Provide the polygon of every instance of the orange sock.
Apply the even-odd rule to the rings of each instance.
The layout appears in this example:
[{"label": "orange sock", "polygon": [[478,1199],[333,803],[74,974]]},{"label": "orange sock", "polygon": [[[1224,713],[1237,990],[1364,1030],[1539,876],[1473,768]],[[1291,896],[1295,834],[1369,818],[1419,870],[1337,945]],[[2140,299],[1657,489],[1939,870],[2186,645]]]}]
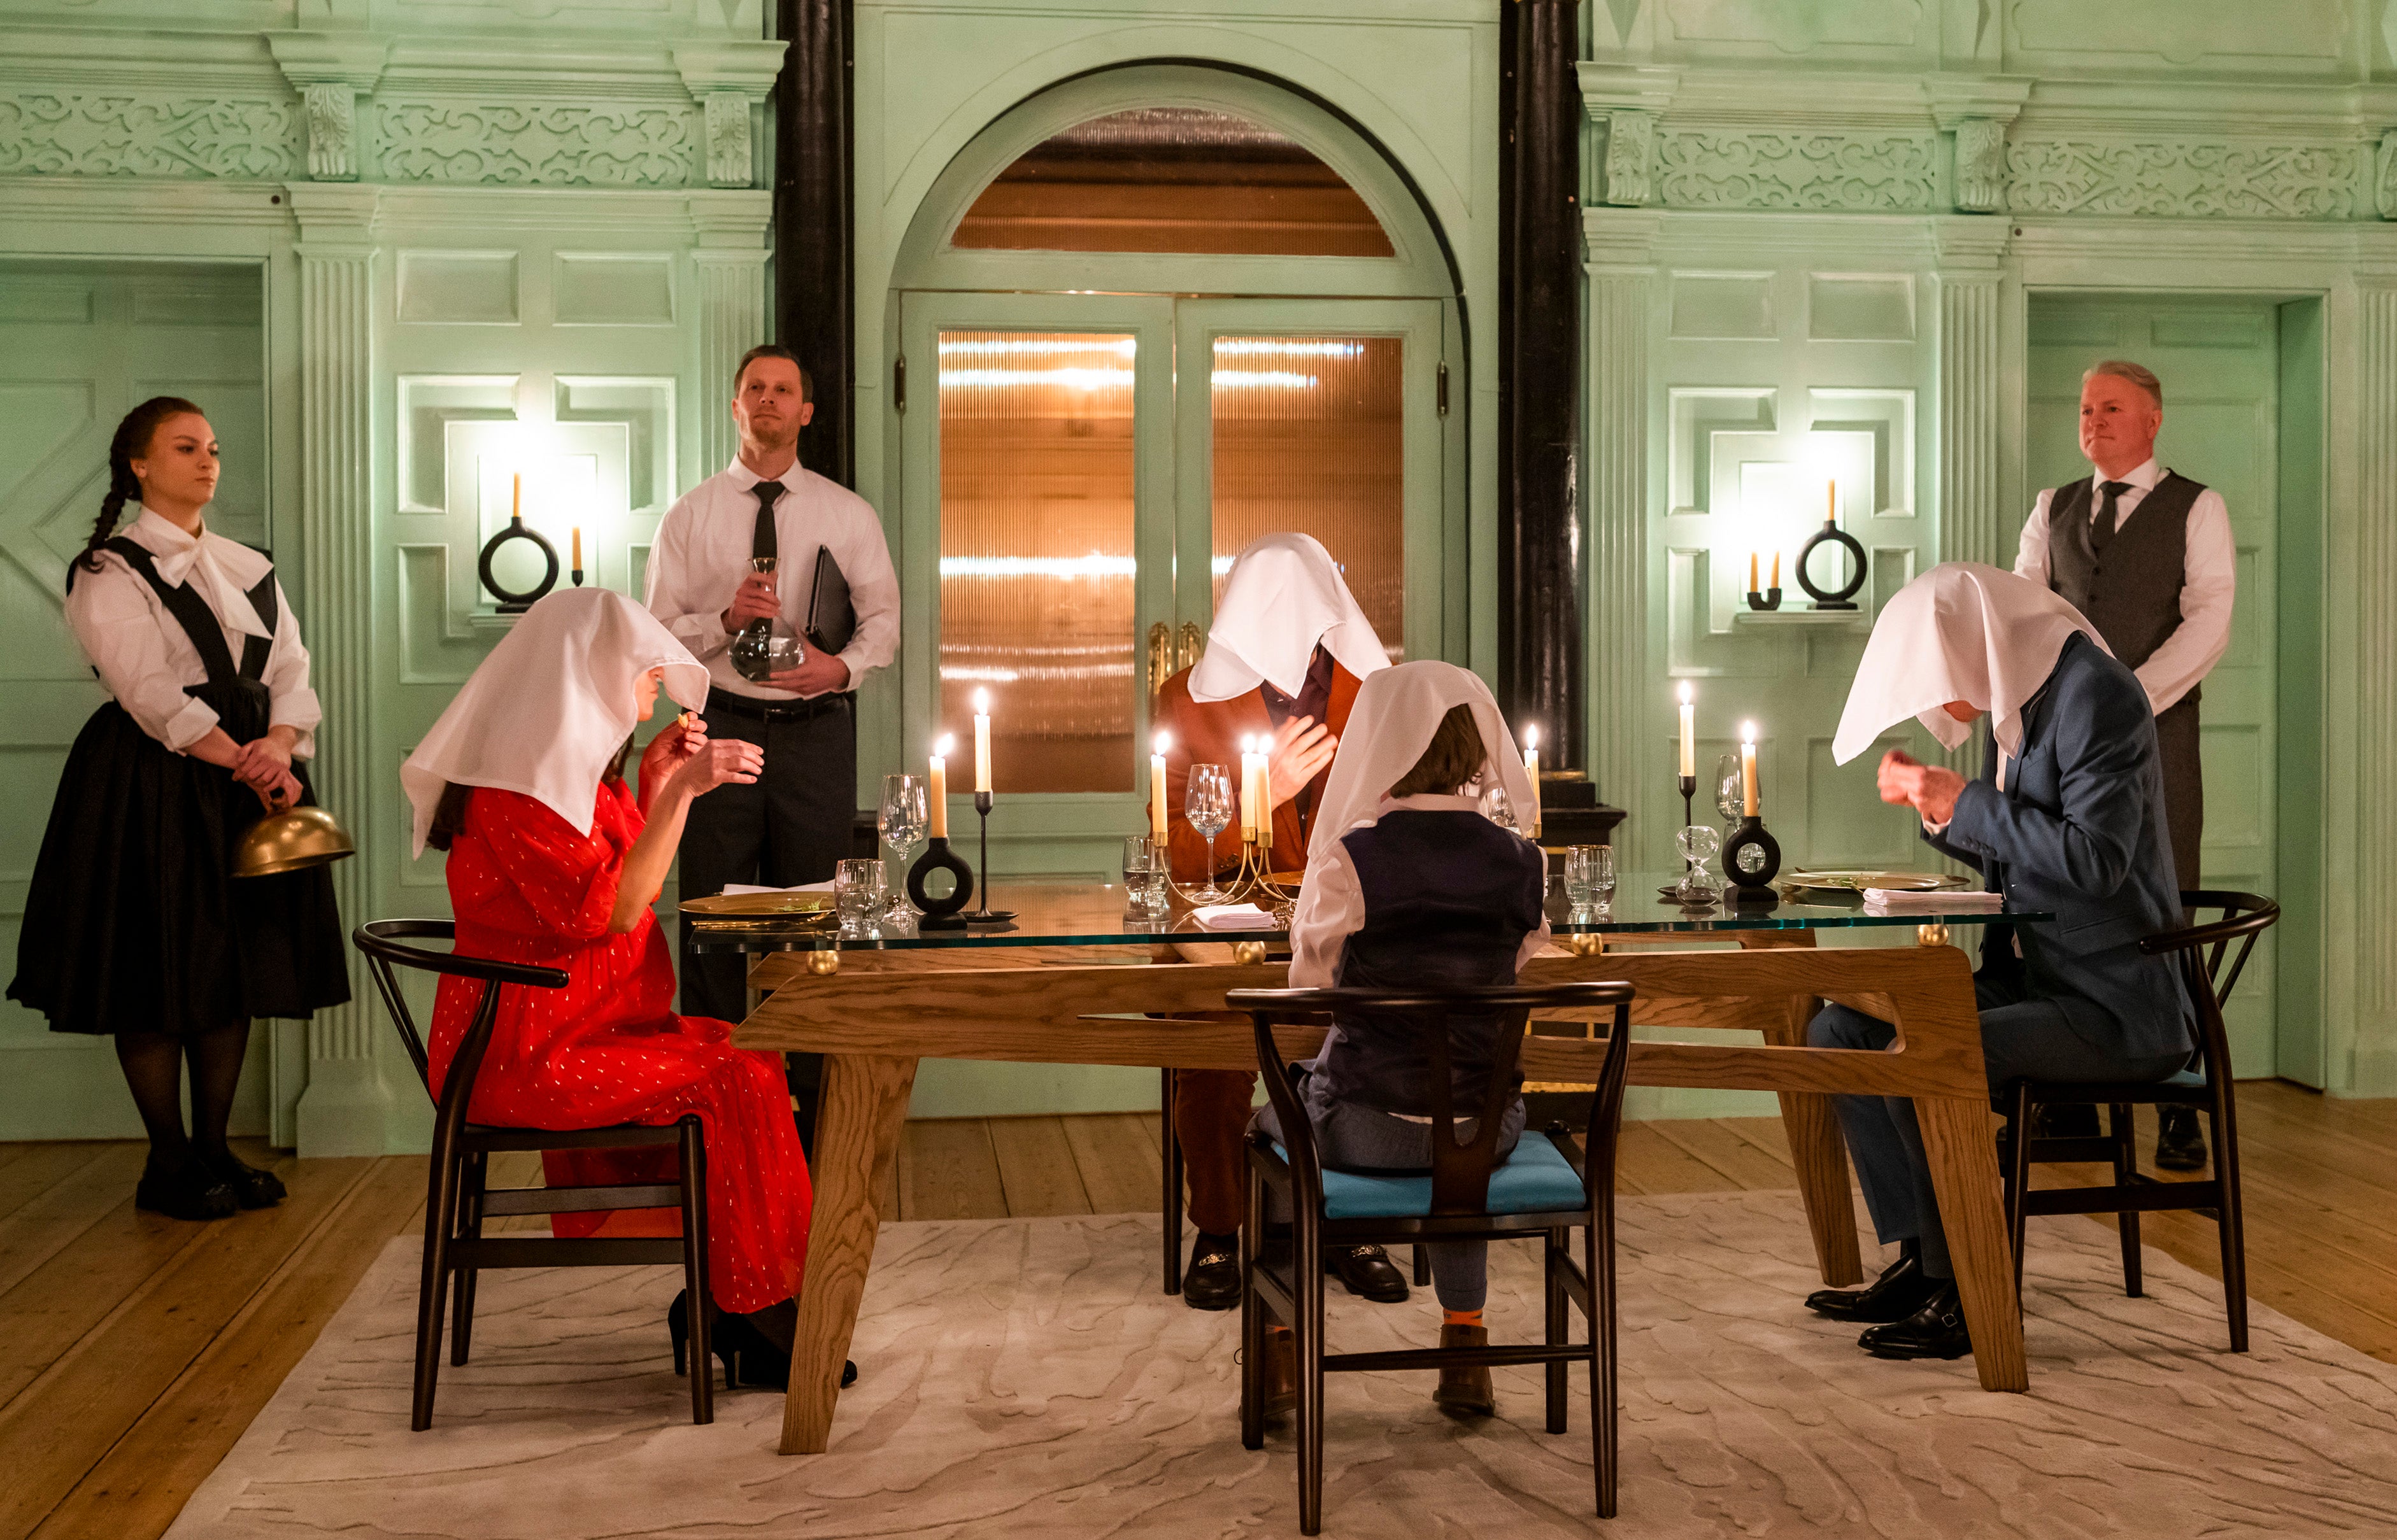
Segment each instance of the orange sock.
[{"label": "orange sock", "polygon": [[1443,1310],[1443,1325],[1479,1327],[1483,1324],[1483,1310],[1479,1308],[1469,1311]]}]

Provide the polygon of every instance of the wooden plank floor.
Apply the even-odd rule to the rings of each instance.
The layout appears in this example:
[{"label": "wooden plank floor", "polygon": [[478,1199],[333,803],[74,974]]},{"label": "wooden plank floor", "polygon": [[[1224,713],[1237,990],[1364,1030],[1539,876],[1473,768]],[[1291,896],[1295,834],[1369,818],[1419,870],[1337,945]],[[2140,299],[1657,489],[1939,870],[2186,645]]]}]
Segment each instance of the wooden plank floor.
[{"label": "wooden plank floor", "polygon": [[[0,1540],[142,1540],[161,1534],[341,1304],[387,1238],[422,1230],[422,1162],[414,1157],[299,1162],[251,1146],[244,1158],[275,1166],[292,1190],[282,1208],[210,1225],[186,1225],[132,1210],[139,1143],[0,1144]],[[2239,1104],[2249,1218],[2249,1276],[2254,1297],[2386,1361],[2397,1363],[2397,1102],[2333,1101],[2279,1082],[2242,1085]],[[914,1122],[906,1128],[885,1210],[908,1220],[1156,1211],[1162,1162],[1153,1115]],[[1624,1135],[1620,1189],[1637,1194],[1782,1188],[1792,1179],[1777,1120],[1680,1120],[1630,1124]],[[2148,1241],[2211,1276],[2219,1276],[2214,1226],[2193,1215],[2156,1215],[2145,1220]],[[495,1161],[494,1186],[536,1180],[538,1156]]]}]

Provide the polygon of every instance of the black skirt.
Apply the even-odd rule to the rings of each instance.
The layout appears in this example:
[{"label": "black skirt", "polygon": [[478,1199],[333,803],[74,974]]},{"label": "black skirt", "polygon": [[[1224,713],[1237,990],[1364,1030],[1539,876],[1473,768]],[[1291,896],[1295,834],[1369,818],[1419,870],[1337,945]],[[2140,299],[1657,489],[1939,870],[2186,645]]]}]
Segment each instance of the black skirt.
[{"label": "black skirt", "polygon": [[[264,812],[256,795],[222,767],[167,750],[113,700],[91,716],[70,752],[27,894],[16,976],[7,996],[46,1015],[53,1030],[101,1034],[133,1030],[192,1036],[260,1016],[299,1018],[350,999],[341,931],[328,872],[322,867],[267,877],[234,879],[229,875],[239,839]],[[218,711],[221,724],[238,743],[262,736],[268,725],[268,692],[254,680],[234,679],[189,690]],[[303,804],[314,802],[303,766],[294,762]]]}]

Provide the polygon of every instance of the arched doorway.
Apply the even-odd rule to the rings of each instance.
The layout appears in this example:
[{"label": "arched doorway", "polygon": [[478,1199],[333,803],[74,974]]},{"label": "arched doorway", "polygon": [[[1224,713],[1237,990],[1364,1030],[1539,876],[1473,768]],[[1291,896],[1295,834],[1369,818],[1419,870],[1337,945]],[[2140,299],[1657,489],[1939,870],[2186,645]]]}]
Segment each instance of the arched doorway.
[{"label": "arched doorway", "polygon": [[977,689],[992,694],[995,780],[1011,807],[999,838],[1012,870],[1104,870],[1114,835],[1142,827],[1150,696],[1167,674],[1195,658],[1230,557],[1260,533],[1295,527],[1325,540],[1394,657],[1462,657],[1465,649],[1464,359],[1455,283],[1430,221],[1386,159],[1352,128],[1301,96],[1243,74],[1190,66],[1138,66],[1090,75],[1041,93],[996,120],[946,168],[912,224],[893,277],[893,413],[907,625],[902,720],[911,756],[941,731],[960,732]]}]

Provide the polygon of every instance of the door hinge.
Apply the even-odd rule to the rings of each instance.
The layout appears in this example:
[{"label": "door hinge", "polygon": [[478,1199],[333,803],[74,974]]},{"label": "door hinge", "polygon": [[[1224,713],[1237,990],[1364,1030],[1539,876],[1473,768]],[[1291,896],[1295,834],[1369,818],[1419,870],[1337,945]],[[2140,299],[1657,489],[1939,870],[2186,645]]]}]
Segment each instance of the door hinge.
[{"label": "door hinge", "polygon": [[1437,366],[1437,414],[1444,418],[1450,412],[1450,375],[1448,366],[1443,360]]},{"label": "door hinge", "polygon": [[893,368],[893,398],[896,410],[904,414],[906,408],[906,357],[902,353],[895,358]]}]

